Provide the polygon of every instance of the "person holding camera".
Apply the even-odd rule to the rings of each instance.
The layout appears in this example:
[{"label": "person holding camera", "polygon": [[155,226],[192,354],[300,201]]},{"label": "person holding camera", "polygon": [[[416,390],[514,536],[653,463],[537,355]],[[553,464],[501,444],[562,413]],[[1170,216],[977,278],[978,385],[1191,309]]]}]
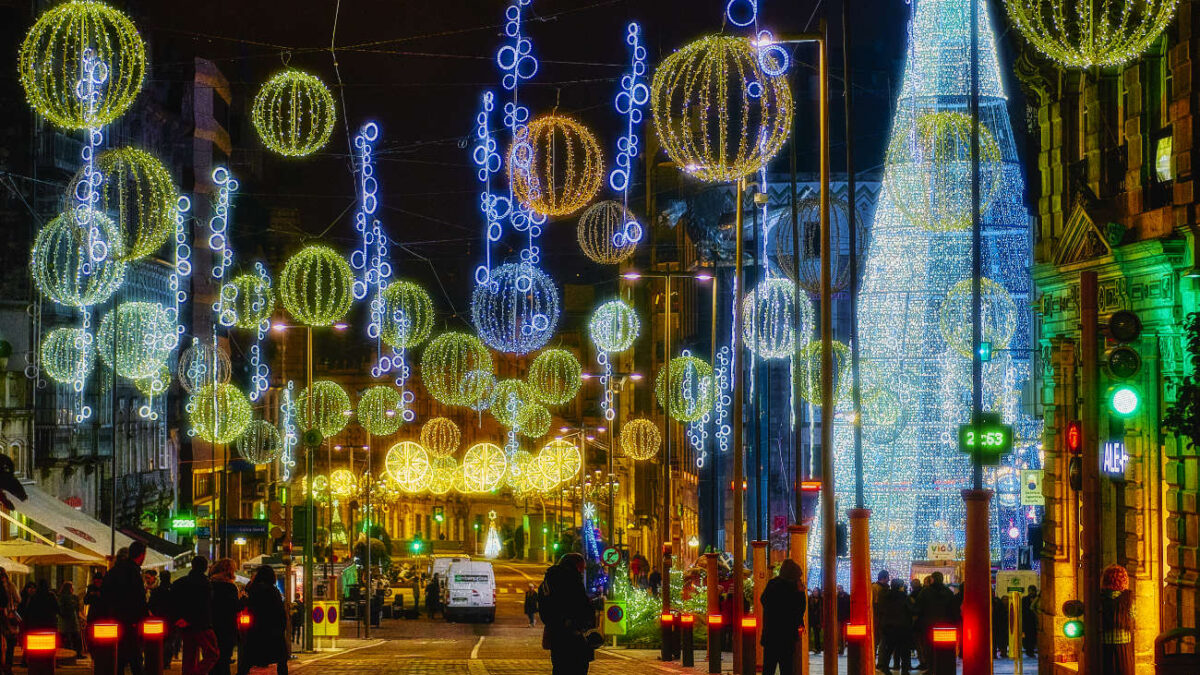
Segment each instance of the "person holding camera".
[{"label": "person holding camera", "polygon": [[587,563],[581,554],[572,552],[564,555],[557,564],[548,570],[538,591],[538,610],[544,626],[543,648],[550,650],[553,675],[586,675],[595,650],[603,641],[603,637],[595,631],[596,622],[593,604],[587,594],[583,578]]}]

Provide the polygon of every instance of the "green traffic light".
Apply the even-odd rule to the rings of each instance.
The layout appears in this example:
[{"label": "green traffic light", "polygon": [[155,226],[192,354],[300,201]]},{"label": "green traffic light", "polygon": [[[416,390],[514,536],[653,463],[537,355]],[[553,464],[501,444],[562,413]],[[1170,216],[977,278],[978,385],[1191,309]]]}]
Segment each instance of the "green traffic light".
[{"label": "green traffic light", "polygon": [[1141,401],[1140,392],[1134,387],[1130,385],[1120,385],[1111,389],[1108,396],[1109,406],[1113,413],[1120,417],[1128,418],[1136,414],[1139,410]]},{"label": "green traffic light", "polygon": [[415,553],[419,553],[422,548],[422,542],[419,540],[414,540],[411,544],[411,550]]},{"label": "green traffic light", "polygon": [[1065,622],[1063,626],[1063,635],[1068,638],[1079,638],[1083,636],[1084,630],[1083,622],[1077,619],[1073,619]]}]

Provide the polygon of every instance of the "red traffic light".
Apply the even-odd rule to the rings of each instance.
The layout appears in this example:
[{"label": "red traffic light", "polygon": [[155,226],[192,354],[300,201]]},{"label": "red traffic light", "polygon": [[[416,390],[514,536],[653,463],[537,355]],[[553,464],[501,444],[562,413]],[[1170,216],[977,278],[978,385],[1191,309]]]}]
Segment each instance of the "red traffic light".
[{"label": "red traffic light", "polygon": [[1068,422],[1065,433],[1066,439],[1067,450],[1073,454],[1079,453],[1081,449],[1082,437],[1081,422],[1077,420],[1073,420]]}]

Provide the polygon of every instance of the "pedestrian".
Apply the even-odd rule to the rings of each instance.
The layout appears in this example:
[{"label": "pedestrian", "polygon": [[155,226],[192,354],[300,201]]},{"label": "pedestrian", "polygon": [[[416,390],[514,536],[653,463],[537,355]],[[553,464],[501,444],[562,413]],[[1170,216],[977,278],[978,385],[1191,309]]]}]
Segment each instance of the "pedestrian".
[{"label": "pedestrian", "polygon": [[415,614],[419,619],[420,605],[421,581],[421,574],[414,574],[411,584],[413,599],[413,605]]},{"label": "pedestrian", "polygon": [[656,597],[659,595],[659,590],[662,580],[662,575],[658,570],[654,570],[649,573],[648,582],[651,593]]},{"label": "pedestrian", "polygon": [[[24,636],[28,630],[29,626],[27,618],[29,614],[29,607],[37,588],[35,583],[31,581],[27,581],[24,585],[21,590],[17,608],[17,613],[20,618],[20,630],[16,640],[8,646],[9,661],[11,662],[12,653],[17,643],[23,643]],[[20,666],[26,668],[25,656],[23,651]]]},{"label": "pedestrian", "polygon": [[531,582],[528,586],[524,596],[523,611],[528,618],[530,628],[535,626],[535,615],[538,611],[538,604],[537,593],[534,585]]},{"label": "pedestrian", "polygon": [[898,579],[891,582],[888,589],[880,594],[879,604],[876,609],[881,639],[876,669],[887,675],[891,675],[889,663],[898,658],[901,673],[911,672],[911,648],[912,616],[910,611],[909,600],[902,581]]},{"label": "pedestrian", "polygon": [[83,602],[85,610],[85,618],[86,622],[89,626],[98,619],[102,618],[101,597],[101,592],[102,582],[104,574],[102,570],[96,570],[93,574],[91,581],[85,591]]},{"label": "pedestrian", "polygon": [[58,595],[58,607],[57,628],[62,639],[63,648],[74,650],[76,658],[80,658],[82,654],[82,637],[80,621],[81,615],[81,608],[80,599],[74,592],[73,582],[69,580],[61,584]]},{"label": "pedestrian", "polygon": [[822,594],[820,588],[814,588],[811,593],[808,604],[808,625],[810,637],[810,648],[815,653],[821,653],[823,643],[822,639],[823,635],[822,626],[823,614],[822,610],[823,604]]},{"label": "pedestrian", "polygon": [[216,638],[219,651],[219,657],[212,670],[213,675],[230,675],[234,649],[237,644],[237,615],[240,608],[239,590],[234,582],[235,572],[235,562],[230,558],[221,558],[214,563],[210,573],[212,600],[212,628]]},{"label": "pedestrian", "polygon": [[1101,579],[1100,611],[1101,627],[1101,653],[1102,675],[1133,675],[1135,666],[1134,661],[1135,656],[1133,642],[1134,621],[1132,611],[1133,597],[1129,587],[1128,573],[1125,568],[1114,564],[1104,568]]},{"label": "pedestrian", "polygon": [[146,547],[141,541],[133,541],[127,549],[123,549],[124,555],[119,552],[113,566],[104,576],[101,587],[101,605],[106,618],[115,619],[120,626],[116,675],[121,675],[127,665],[133,675],[142,675],[142,652],[141,623],[147,613],[147,600],[141,567],[146,555]]},{"label": "pedestrian", "polygon": [[1008,654],[1008,639],[1009,635],[1008,618],[1008,598],[996,597],[993,591],[992,606],[992,643],[995,658],[1006,658]]},{"label": "pedestrian", "polygon": [[877,652],[881,651],[882,639],[878,608],[882,596],[890,590],[890,573],[885,569],[878,572],[876,582],[871,585],[873,616],[874,638],[874,642]]},{"label": "pedestrian", "polygon": [[845,650],[845,627],[849,620],[850,616],[850,596],[839,583],[837,587],[836,604],[837,602],[838,638],[838,651],[839,655],[843,654]]},{"label": "pedestrian", "polygon": [[426,596],[425,599],[426,611],[431,620],[440,608],[440,591],[439,574],[434,574],[430,582],[425,589]]},{"label": "pedestrian", "polygon": [[178,631],[171,625],[170,616],[171,609],[170,588],[170,571],[163,570],[156,578],[154,587],[150,590],[148,600],[148,611],[151,616],[162,619],[165,624],[166,632],[163,649],[163,665],[164,669],[168,668],[178,649],[179,641]]},{"label": "pedestrian", "polygon": [[215,634],[212,629],[212,602],[211,585],[207,575],[208,560],[202,556],[192,557],[190,573],[171,585],[170,595],[172,624],[179,631],[182,642],[182,657],[181,661],[182,675],[207,675],[218,661],[219,653]]},{"label": "pedestrian", "polygon": [[27,629],[41,629],[58,630],[58,599],[50,588],[48,580],[40,579],[37,583],[36,590],[30,599],[23,616]]},{"label": "pedestrian", "polygon": [[[297,598],[292,604],[291,624],[292,630],[292,639],[294,643],[300,643],[303,636],[303,630],[305,623],[305,613],[303,601],[298,595]],[[401,597],[398,592],[395,597]]]},{"label": "pedestrian", "polygon": [[1037,629],[1039,593],[1037,585],[1030,585],[1021,601],[1021,611],[1023,647],[1026,654],[1031,657],[1035,656],[1037,644]]},{"label": "pedestrian", "polygon": [[538,591],[538,606],[543,625],[543,648],[549,649],[552,663],[552,675],[586,675],[594,655],[594,649],[604,641],[595,631],[595,614],[582,579],[587,563],[581,554],[572,552],[564,555],[559,562],[548,570]]},{"label": "pedestrian", "polygon": [[245,609],[250,614],[250,623],[243,645],[239,650],[237,670],[238,675],[246,675],[252,667],[263,667],[274,664],[278,675],[287,675],[289,648],[287,641],[287,616],[282,595],[276,585],[276,577],[273,569],[268,564],[258,567],[251,582],[246,588]]},{"label": "pedestrian", "polygon": [[792,675],[796,644],[806,611],[806,597],[799,587],[801,572],[799,565],[790,559],[785,559],[781,564],[778,576],[768,581],[760,597],[763,616],[761,643],[763,647],[763,675],[773,675],[777,665],[781,675]]},{"label": "pedestrian", "polygon": [[923,587],[917,598],[918,623],[920,627],[920,640],[922,645],[921,666],[927,666],[932,663],[932,658],[930,637],[931,629],[935,626],[946,625],[957,626],[959,622],[956,599],[953,592],[944,583],[944,578],[942,572],[933,572],[927,579],[927,585]]},{"label": "pedestrian", "polygon": [[13,675],[13,652],[20,633],[20,617],[17,612],[18,598],[18,590],[9,577],[6,571],[0,568],[0,637],[3,643],[0,647],[0,656],[3,660],[0,664],[0,672],[4,675]]}]

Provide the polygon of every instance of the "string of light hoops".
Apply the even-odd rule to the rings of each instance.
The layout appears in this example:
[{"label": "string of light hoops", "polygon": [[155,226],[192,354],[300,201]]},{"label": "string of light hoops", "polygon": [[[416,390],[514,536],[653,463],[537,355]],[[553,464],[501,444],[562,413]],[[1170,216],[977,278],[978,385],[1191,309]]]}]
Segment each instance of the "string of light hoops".
[{"label": "string of light hoops", "polygon": [[320,78],[296,69],[287,69],[275,75],[264,84],[254,98],[251,111],[252,122],[265,146],[272,151],[286,157],[300,157],[309,155],[323,148],[329,140],[337,119],[336,107],[331,93]]}]

